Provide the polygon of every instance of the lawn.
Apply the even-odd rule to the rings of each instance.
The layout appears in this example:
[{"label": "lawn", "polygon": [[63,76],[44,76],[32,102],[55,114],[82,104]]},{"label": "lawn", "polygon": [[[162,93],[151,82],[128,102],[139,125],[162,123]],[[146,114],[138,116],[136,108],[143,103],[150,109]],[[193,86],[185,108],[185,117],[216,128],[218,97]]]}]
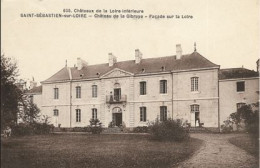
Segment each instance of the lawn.
[{"label": "lawn", "polygon": [[161,142],[150,140],[148,135],[111,134],[92,135],[90,134],[53,134],[51,135],[17,137],[12,137],[8,139],[2,139],[1,148],[1,167],[17,167],[21,168],[44,167],[48,168],[69,167],[105,167],[107,168],[114,167],[170,167],[186,159],[194,153],[200,147],[203,142],[200,140],[191,138],[189,141],[183,142]]},{"label": "lawn", "polygon": [[243,149],[256,157],[259,158],[259,146],[258,139],[256,139],[252,138],[249,134],[243,134],[243,135],[236,137],[231,138],[230,137],[229,142],[238,147]]}]

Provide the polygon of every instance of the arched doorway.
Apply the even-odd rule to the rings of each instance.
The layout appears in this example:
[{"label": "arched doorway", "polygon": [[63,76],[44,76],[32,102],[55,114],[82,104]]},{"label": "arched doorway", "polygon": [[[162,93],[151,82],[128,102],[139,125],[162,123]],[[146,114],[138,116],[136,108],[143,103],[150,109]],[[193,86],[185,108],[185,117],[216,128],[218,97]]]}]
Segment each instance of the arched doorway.
[{"label": "arched doorway", "polygon": [[121,126],[122,124],[122,109],[119,107],[114,107],[112,110],[112,120],[115,124],[117,126]]}]

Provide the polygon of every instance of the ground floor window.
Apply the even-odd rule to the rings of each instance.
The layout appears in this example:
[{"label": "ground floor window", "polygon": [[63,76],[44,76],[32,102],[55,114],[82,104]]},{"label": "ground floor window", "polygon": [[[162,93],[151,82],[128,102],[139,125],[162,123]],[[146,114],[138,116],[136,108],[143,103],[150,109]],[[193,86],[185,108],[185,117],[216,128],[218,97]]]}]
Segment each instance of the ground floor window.
[{"label": "ground floor window", "polygon": [[80,109],[76,109],[76,122],[81,122],[81,110]]},{"label": "ground floor window", "polygon": [[92,119],[97,119],[97,110],[98,109],[94,108],[92,110]]},{"label": "ground floor window", "polygon": [[160,121],[164,121],[167,120],[167,106],[160,106]]},{"label": "ground floor window", "polygon": [[141,121],[145,122],[146,120],[146,107],[140,107],[140,121]]},{"label": "ground floor window", "polygon": [[58,116],[59,114],[59,110],[55,109],[53,111],[54,113],[53,114],[54,116]]}]

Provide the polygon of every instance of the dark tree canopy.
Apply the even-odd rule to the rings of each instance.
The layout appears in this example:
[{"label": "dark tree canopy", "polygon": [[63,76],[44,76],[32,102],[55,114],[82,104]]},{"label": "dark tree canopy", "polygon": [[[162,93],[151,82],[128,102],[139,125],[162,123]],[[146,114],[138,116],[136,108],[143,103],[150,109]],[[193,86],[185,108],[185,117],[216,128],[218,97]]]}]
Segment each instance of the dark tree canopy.
[{"label": "dark tree canopy", "polygon": [[23,108],[22,112],[19,113],[19,117],[21,118],[23,122],[28,123],[33,123],[38,121],[36,120],[40,118],[39,117],[40,109],[37,107],[38,106],[31,101],[23,100]]},{"label": "dark tree canopy", "polygon": [[17,121],[17,114],[19,110],[18,105],[21,100],[22,96],[22,92],[15,84],[16,79],[18,76],[18,70],[17,65],[16,63],[12,61],[12,59],[7,57],[3,54],[1,54],[1,128],[2,130],[5,126]]}]

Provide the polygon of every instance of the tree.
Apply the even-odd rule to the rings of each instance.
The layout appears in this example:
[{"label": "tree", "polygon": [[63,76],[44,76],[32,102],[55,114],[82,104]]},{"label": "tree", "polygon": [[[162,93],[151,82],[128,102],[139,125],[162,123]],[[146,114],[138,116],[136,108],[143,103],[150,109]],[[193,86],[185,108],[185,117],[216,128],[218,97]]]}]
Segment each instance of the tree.
[{"label": "tree", "polygon": [[258,137],[259,133],[259,102],[252,104],[248,104],[243,106],[237,110],[237,112],[230,114],[229,120],[233,123],[239,126],[243,123],[245,124],[245,129],[252,135]]},{"label": "tree", "polygon": [[23,111],[22,109],[19,113],[19,118],[21,118],[23,122],[28,123],[33,123],[37,122],[40,116],[39,113],[40,113],[40,109],[38,108],[36,104],[35,104],[30,100],[23,100]]},{"label": "tree", "polygon": [[18,76],[18,71],[17,64],[12,59],[7,57],[3,54],[1,54],[1,130],[5,128],[6,125],[10,125],[13,122],[17,122],[17,114],[19,111],[18,106],[22,99],[22,92],[15,84],[15,82]]}]

